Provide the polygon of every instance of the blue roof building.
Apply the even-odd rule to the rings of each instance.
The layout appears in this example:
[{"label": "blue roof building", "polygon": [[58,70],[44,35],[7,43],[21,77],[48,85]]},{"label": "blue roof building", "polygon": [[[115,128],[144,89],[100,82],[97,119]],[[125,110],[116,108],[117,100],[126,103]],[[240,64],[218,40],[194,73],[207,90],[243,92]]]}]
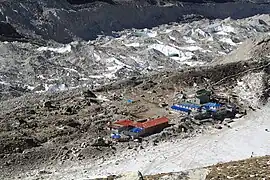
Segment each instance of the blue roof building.
[{"label": "blue roof building", "polygon": [[221,104],[209,102],[209,103],[204,104],[202,107],[202,108],[210,111],[215,112],[222,106]]},{"label": "blue roof building", "polygon": [[171,106],[172,109],[185,112],[197,111],[200,110],[201,106],[200,105],[192,104],[177,104],[179,105],[175,105]]}]

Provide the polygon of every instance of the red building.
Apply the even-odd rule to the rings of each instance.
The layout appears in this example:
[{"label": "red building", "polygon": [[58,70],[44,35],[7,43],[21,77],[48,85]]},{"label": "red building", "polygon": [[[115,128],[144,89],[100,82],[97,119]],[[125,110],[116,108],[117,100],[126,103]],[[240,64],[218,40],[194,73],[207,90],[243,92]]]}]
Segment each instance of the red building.
[{"label": "red building", "polygon": [[[153,134],[161,131],[169,125],[168,122],[169,121],[168,118],[164,117],[160,118],[154,119],[141,123],[142,122],[136,122],[129,120],[121,120],[114,122],[111,126],[113,133],[122,133],[126,135],[135,136],[145,136]],[[134,131],[134,129],[138,129],[139,127],[140,131]]]},{"label": "red building", "polygon": [[169,123],[167,122],[169,121],[168,118],[164,117],[160,117],[162,118],[153,119],[145,122],[138,125],[137,127],[143,128],[144,134],[145,135],[151,135],[149,134],[157,133],[161,131],[165,128],[168,127]]}]

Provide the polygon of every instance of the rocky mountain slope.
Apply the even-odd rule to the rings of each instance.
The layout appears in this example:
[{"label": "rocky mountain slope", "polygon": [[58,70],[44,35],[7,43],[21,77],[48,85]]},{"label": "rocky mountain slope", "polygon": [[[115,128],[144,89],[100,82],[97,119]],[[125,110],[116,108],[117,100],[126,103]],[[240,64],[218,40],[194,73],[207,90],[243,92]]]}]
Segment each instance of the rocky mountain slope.
[{"label": "rocky mountain slope", "polygon": [[[184,142],[181,140],[204,132],[213,125],[206,122],[192,125],[190,131],[182,132],[179,123],[179,114],[171,113],[170,109],[159,105],[161,103],[172,105],[175,93],[183,89],[194,88],[194,83],[199,87],[204,87],[208,84],[217,94],[221,93],[229,95],[233,93],[237,104],[241,107],[247,109],[254,109],[268,99],[269,92],[269,59],[262,59],[258,61],[247,61],[215,66],[209,66],[198,68],[191,68],[176,72],[171,71],[122,80],[118,82],[97,87],[94,92],[99,97],[91,100],[92,95],[83,89],[77,89],[55,93],[29,94],[2,102],[0,106],[1,110],[0,127],[1,134],[0,143],[2,177],[7,179],[17,175],[22,178],[32,178],[39,177],[43,173],[42,169],[46,168],[45,175],[47,171],[54,177],[60,177],[61,171],[65,172],[62,178],[82,176],[81,169],[73,173],[69,168],[76,167],[87,168],[83,177],[100,173],[104,174],[122,171],[119,167],[125,167],[126,158],[133,159],[134,152],[145,153],[149,150],[158,150],[156,146],[161,147],[166,146],[166,142],[174,140]],[[119,119],[141,119],[152,118],[157,116],[166,116],[174,126],[161,133],[145,139],[142,143],[138,142],[114,143],[108,140],[101,146],[93,146],[93,140],[99,137],[109,137],[110,131],[106,129],[107,123]],[[250,124],[248,129],[241,125],[243,130],[248,131],[265,133],[264,130],[267,125],[262,115],[257,131],[253,131],[255,126]],[[270,144],[264,142],[264,137],[261,142],[256,141],[258,148],[263,144]],[[151,169],[151,162],[146,170],[148,173],[158,169]],[[127,99],[132,99],[135,103],[128,104]],[[170,153],[177,153],[177,147]],[[148,156],[141,156],[145,162]],[[229,133],[228,139],[235,135]],[[101,171],[100,166],[107,167]],[[246,123],[257,123],[250,120]],[[220,139],[218,131],[216,138]],[[214,153],[218,149],[212,148]],[[264,147],[261,151],[256,152],[263,153]],[[233,126],[230,131],[234,132]],[[162,159],[163,155],[158,157]],[[243,143],[247,142],[243,139]]]},{"label": "rocky mountain slope", "polygon": [[[99,171],[109,173],[118,172],[109,168],[100,171],[100,167],[111,167],[111,162],[118,166],[116,159],[124,152],[132,152],[125,157],[131,158],[135,151],[141,153],[143,149],[174,140],[179,141],[188,137],[196,136],[214,128],[217,123],[225,126],[223,122],[216,121],[201,123],[192,122],[185,133],[179,125],[179,114],[171,112],[167,106],[172,105],[176,94],[184,89],[210,88],[216,95],[234,97],[230,100],[238,105],[241,110],[255,110],[267,104],[269,95],[270,13],[269,1],[220,1],[216,2],[204,1],[189,2],[171,1],[90,1],[62,1],[46,0],[8,1],[2,0],[0,4],[0,145],[0,179],[11,179],[18,178],[33,179],[41,176],[45,178],[54,178],[68,169],[68,174],[72,173],[72,167],[92,163],[94,170],[89,173],[86,169],[83,176],[92,175]],[[106,124],[118,119],[148,119],[158,116],[165,116],[170,118],[172,126],[161,133],[147,138],[142,142],[130,142],[116,143],[109,140],[103,141],[102,146],[94,146],[93,141],[100,137],[109,137],[110,132]],[[152,171],[150,162],[147,172]],[[260,120],[266,124],[265,118]],[[131,99],[134,103],[127,103]],[[113,161],[107,161],[110,157]],[[75,169],[79,174],[83,174]]]}]

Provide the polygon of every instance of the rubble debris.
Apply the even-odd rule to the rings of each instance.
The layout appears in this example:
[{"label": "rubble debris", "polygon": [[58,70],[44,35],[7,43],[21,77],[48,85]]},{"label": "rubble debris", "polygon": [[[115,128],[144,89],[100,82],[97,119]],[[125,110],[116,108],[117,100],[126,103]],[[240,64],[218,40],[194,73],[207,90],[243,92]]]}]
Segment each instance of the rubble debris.
[{"label": "rubble debris", "polygon": [[95,139],[91,145],[92,146],[100,146],[109,147],[111,145],[111,141],[105,140],[104,138],[98,137],[100,138]]}]

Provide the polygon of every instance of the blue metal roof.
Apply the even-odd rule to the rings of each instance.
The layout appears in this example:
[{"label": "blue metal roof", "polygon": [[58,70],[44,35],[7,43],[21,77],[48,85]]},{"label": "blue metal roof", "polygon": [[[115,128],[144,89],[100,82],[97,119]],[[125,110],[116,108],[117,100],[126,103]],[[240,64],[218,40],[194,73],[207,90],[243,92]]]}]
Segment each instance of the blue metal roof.
[{"label": "blue metal roof", "polygon": [[201,107],[200,105],[192,104],[179,104],[179,106],[184,106],[189,108],[193,108],[197,109]]},{"label": "blue metal roof", "polygon": [[143,128],[139,128],[135,127],[136,128],[132,128],[130,131],[135,133],[139,133],[143,131]]},{"label": "blue metal roof", "polygon": [[114,139],[120,139],[121,137],[121,135],[119,134],[111,134],[111,138]]},{"label": "blue metal roof", "polygon": [[209,102],[209,103],[204,104],[203,107],[205,109],[209,110],[213,112],[216,112],[218,108],[219,109],[222,105],[221,104]]},{"label": "blue metal roof", "polygon": [[186,112],[190,112],[192,110],[185,108],[177,106],[179,105],[174,105],[170,107],[172,108],[172,109]]},{"label": "blue metal roof", "polygon": [[209,103],[204,104],[203,106],[206,107],[217,107],[215,108],[220,107],[221,107],[221,104],[209,102]]}]

